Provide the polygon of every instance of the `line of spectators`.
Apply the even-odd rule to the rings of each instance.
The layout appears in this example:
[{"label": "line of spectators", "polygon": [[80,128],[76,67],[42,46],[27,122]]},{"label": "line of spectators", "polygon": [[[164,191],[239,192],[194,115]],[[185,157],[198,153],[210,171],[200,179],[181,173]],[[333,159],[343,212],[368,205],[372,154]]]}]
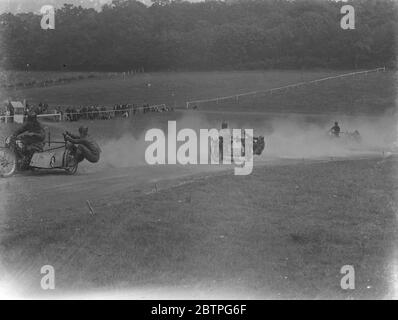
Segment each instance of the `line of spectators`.
[{"label": "line of spectators", "polygon": [[151,112],[166,112],[173,111],[173,108],[168,107],[165,105],[150,106],[149,104],[145,104],[141,106],[134,104],[117,104],[112,107],[101,106],[82,106],[78,108],[74,107],[67,107],[63,113],[62,111],[62,118],[67,121],[77,121],[81,119],[86,120],[109,120],[115,118],[128,118],[135,115],[139,113],[145,114]]}]

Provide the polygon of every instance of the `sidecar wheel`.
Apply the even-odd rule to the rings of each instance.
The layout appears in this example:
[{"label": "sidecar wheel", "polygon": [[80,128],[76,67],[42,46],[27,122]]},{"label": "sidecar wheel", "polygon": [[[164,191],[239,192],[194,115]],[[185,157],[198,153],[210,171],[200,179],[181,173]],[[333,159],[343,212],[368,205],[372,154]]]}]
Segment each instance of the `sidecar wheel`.
[{"label": "sidecar wheel", "polygon": [[66,173],[70,175],[72,175],[76,174],[78,167],[78,162],[75,163],[77,164],[70,166],[69,165],[69,161],[70,157],[74,157],[70,154],[70,151],[68,150],[66,150],[64,154],[64,157],[63,162],[65,167],[64,168]]},{"label": "sidecar wheel", "polygon": [[65,168],[66,173],[70,175],[72,175],[76,174],[78,168],[78,164],[75,164],[77,165],[71,167]]},{"label": "sidecar wheel", "polygon": [[3,177],[9,177],[13,175],[16,171],[17,167],[17,159],[15,153],[8,149],[0,149],[0,176]]}]

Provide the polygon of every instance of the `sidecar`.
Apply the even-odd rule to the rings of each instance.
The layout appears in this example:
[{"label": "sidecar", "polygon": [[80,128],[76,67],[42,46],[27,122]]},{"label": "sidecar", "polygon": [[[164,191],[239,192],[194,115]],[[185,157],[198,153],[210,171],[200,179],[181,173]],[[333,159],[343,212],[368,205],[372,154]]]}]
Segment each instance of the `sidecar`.
[{"label": "sidecar", "polygon": [[[4,147],[0,147],[0,177],[9,177],[18,172],[29,170],[63,170],[69,174],[75,174],[78,168],[78,164],[71,152],[68,148],[65,141],[52,141],[48,140],[48,148],[42,151],[36,152],[29,158],[24,155],[24,143],[19,139],[13,139],[9,136],[6,140]],[[59,146],[51,146],[55,144]]]},{"label": "sidecar", "polygon": [[30,161],[29,167],[33,169],[60,169],[65,171],[70,174],[76,174],[78,166],[77,162],[71,166],[73,156],[72,156],[67,148],[61,148],[64,150],[59,151],[59,149],[52,149],[46,150],[42,152],[38,152],[34,153]]}]

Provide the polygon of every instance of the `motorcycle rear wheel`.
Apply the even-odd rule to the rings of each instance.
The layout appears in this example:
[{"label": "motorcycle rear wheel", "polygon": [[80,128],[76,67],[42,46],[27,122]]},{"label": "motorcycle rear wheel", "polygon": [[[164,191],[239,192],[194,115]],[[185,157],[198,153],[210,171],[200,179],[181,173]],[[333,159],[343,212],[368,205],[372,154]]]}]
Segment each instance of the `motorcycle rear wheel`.
[{"label": "motorcycle rear wheel", "polygon": [[10,150],[6,148],[2,148],[1,150],[0,148],[0,177],[4,177],[4,178],[12,176],[16,171],[17,169],[17,159],[15,153]]}]

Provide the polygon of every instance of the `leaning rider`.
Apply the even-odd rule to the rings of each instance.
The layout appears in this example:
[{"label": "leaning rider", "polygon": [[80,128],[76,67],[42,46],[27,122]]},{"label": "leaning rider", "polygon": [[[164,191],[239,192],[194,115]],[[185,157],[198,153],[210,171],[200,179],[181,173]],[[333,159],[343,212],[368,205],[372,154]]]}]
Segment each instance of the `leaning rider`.
[{"label": "leaning rider", "polygon": [[100,157],[101,150],[99,146],[96,142],[88,133],[88,128],[83,126],[79,128],[79,135],[74,135],[66,131],[65,135],[65,140],[69,142],[68,147],[72,152],[77,162],[81,162],[85,159],[92,163],[95,163],[99,161]]},{"label": "leaning rider", "polygon": [[45,130],[41,123],[37,119],[37,113],[32,109],[27,115],[26,123],[21,127],[14,132],[12,136],[15,138],[17,137],[21,139],[24,145],[24,155],[32,156],[34,152],[39,152],[43,151],[45,138]]},{"label": "leaning rider", "polygon": [[340,133],[340,128],[338,124],[338,122],[335,122],[333,127],[332,127],[330,131],[331,131],[331,132],[335,137],[339,137]]}]

